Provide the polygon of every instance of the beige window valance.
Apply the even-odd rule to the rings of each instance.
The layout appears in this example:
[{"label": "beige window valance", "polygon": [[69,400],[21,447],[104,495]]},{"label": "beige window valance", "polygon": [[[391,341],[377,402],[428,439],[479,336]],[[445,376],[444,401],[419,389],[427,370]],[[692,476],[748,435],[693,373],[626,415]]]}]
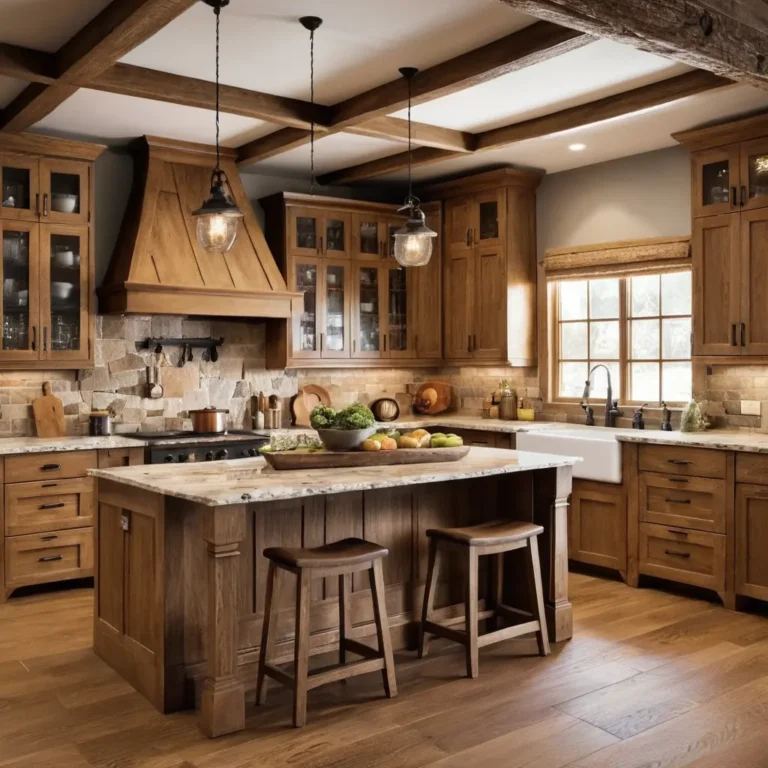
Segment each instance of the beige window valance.
[{"label": "beige window valance", "polygon": [[546,280],[578,279],[600,276],[629,276],[650,272],[654,273],[679,270],[691,266],[691,236],[677,236],[675,237],[653,238],[547,250],[544,259]]}]

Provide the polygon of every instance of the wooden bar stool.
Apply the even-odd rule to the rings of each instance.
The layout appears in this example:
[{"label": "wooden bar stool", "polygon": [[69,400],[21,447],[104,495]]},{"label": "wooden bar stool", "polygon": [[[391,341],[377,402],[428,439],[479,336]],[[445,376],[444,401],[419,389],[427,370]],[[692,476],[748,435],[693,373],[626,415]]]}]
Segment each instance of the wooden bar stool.
[{"label": "wooden bar stool", "polygon": [[[388,553],[387,549],[361,539],[351,538],[316,548],[267,548],[263,554],[269,561],[265,609],[257,679],[256,702],[262,705],[266,699],[265,674],[294,691],[293,725],[299,727],[306,723],[307,691],[326,683],[343,680],[353,676],[381,670],[386,696],[391,698],[397,695],[392,647],[386,610],[382,560]],[[310,645],[309,640],[310,597],[311,578],[339,576],[339,613],[340,619],[339,664],[309,672]],[[294,677],[268,662],[274,657],[277,592],[276,585],[277,567],[297,575],[296,621],[294,659]],[[351,628],[350,610],[351,574],[363,570],[369,570],[378,645],[378,651],[345,636]],[[362,660],[346,664],[346,652],[362,656]]]},{"label": "wooden bar stool", "polygon": [[[539,653],[544,657],[550,652],[544,607],[543,592],[537,538],[544,528],[533,523],[496,521],[475,526],[449,529],[432,529],[427,531],[430,542],[428,571],[419,634],[419,657],[425,656],[428,649],[427,633],[447,638],[466,646],[467,677],[474,678],[478,676],[478,648],[536,631]],[[442,547],[458,550],[467,558],[468,570],[465,598],[465,631],[451,628],[460,621],[435,622],[431,620],[439,570]],[[532,620],[503,628],[479,636],[478,625],[480,618],[495,618],[498,626],[501,619],[519,620],[520,614],[502,602],[503,568],[503,553],[522,548],[526,549],[529,588],[533,616]],[[479,616],[478,564],[481,555],[494,555],[496,559],[492,598],[495,607]]]}]

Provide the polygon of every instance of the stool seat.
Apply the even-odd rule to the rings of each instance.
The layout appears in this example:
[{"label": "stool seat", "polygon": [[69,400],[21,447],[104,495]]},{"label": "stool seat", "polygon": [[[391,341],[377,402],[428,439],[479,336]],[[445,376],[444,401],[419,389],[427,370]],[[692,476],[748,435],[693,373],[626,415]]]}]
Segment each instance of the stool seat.
[{"label": "stool seat", "polygon": [[267,559],[277,561],[292,568],[328,568],[352,566],[367,563],[387,556],[389,550],[374,543],[357,538],[349,538],[314,548],[299,548],[275,547],[265,549],[263,553]]},{"label": "stool seat", "polygon": [[425,533],[429,537],[436,537],[450,540],[454,542],[471,546],[486,546],[519,542],[541,534],[544,530],[542,526],[532,523],[516,521],[494,521],[473,526],[443,529],[430,529]]}]

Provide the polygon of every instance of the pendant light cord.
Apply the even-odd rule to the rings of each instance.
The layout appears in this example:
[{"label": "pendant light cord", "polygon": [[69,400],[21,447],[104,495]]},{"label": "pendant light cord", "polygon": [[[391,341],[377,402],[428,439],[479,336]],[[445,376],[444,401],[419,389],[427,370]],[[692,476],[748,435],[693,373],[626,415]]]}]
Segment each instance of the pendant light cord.
[{"label": "pendant light cord", "polygon": [[315,131],[315,118],[314,95],[314,40],[315,30],[311,28],[310,33],[310,91],[311,113],[310,148],[310,193],[314,195],[315,187],[314,153]]},{"label": "pendant light cord", "polygon": [[216,6],[214,9],[216,19],[215,74],[216,84],[216,172],[220,171],[220,151],[219,147],[220,135],[220,98],[219,75],[220,43],[220,16],[221,10],[220,6]]},{"label": "pendant light cord", "polygon": [[412,78],[408,78],[408,111],[407,115],[408,127],[408,201],[409,203],[413,200],[412,189],[412,133],[411,112],[412,90]]}]

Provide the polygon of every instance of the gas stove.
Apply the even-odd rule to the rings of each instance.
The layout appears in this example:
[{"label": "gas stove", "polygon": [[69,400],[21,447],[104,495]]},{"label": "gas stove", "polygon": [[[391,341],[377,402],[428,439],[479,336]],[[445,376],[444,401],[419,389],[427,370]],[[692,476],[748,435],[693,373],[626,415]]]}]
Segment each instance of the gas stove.
[{"label": "gas stove", "polygon": [[139,432],[123,436],[148,442],[145,452],[145,462],[149,464],[168,463],[186,463],[245,458],[258,456],[259,449],[270,442],[269,436],[263,433],[247,430],[231,430],[225,433],[199,434],[188,431],[158,432]]}]

